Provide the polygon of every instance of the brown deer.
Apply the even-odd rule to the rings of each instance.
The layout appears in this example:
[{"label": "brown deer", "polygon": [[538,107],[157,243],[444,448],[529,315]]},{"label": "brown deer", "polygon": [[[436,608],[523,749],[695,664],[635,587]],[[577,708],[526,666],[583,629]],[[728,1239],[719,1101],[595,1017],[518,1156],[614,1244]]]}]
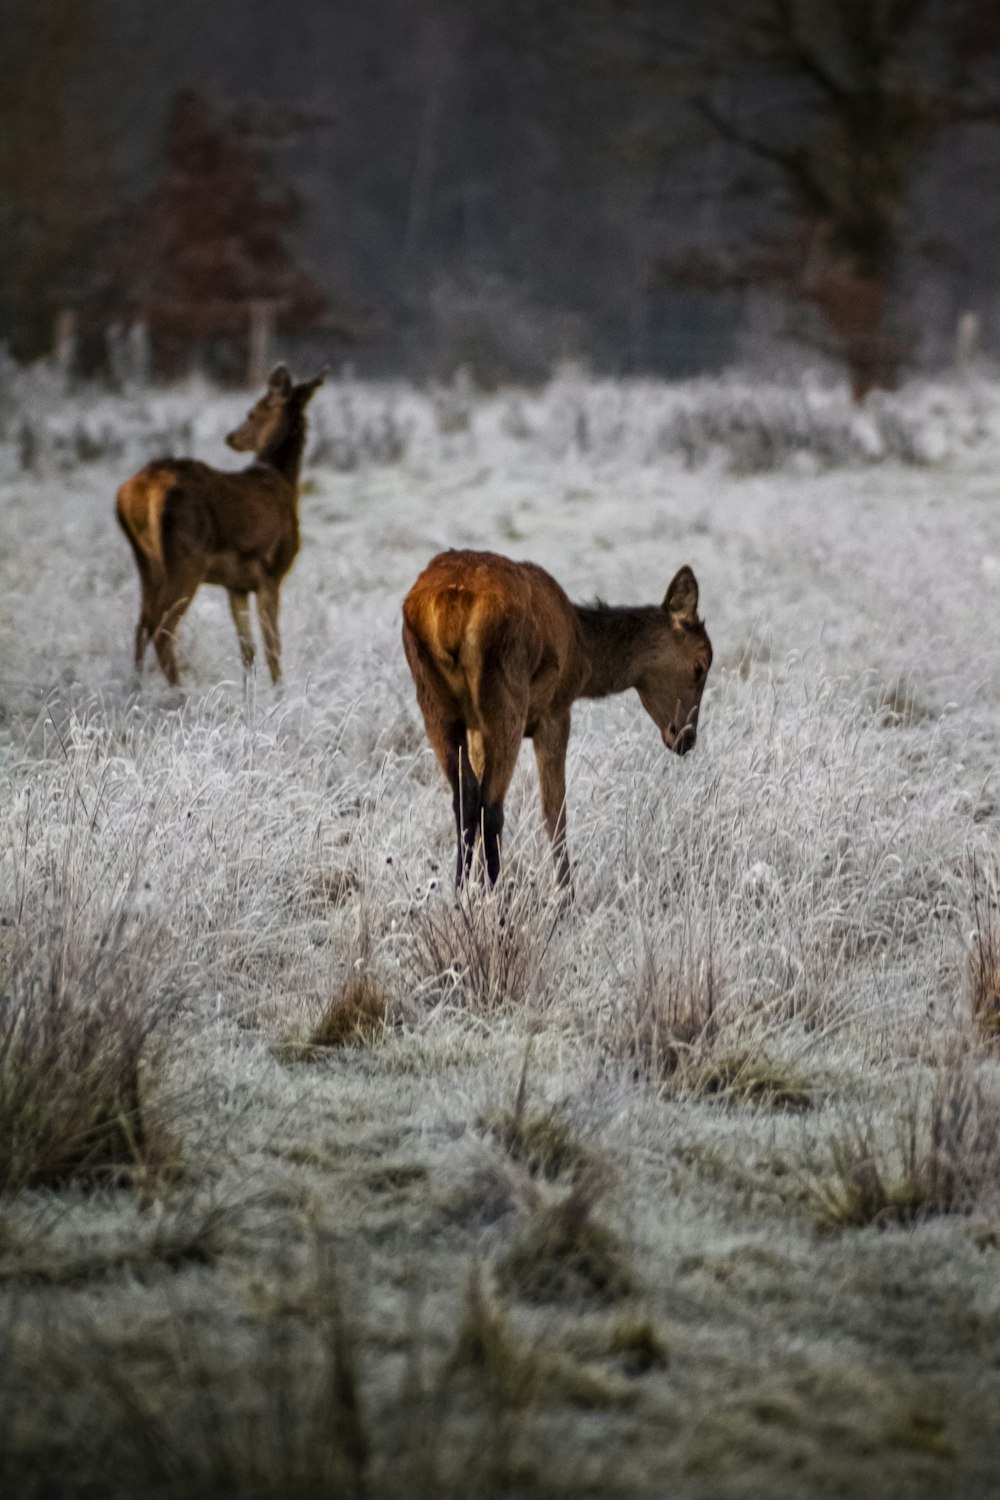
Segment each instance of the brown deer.
[{"label": "brown deer", "polygon": [[147,644],[152,641],[161,668],[170,684],[179,681],[174,641],[177,625],[202,582],[227,588],[245,670],[253,665],[255,650],[251,631],[249,595],[255,593],[264,649],[273,683],[280,681],[279,589],[299,550],[298,484],[307,428],[305,410],[325,375],[295,385],[286,367],[279,364],[271,374],[266,391],[226,441],[235,451],[254,453],[256,461],[240,472],[224,472],[192,459],[164,459],[150,463],[122,485],[116,499],[116,516],[133,550],[140,577],[142,598],[135,640],[135,667],[141,669]]},{"label": "brown deer", "polygon": [[559,885],[570,886],[570,865],[566,846],[565,761],[573,703],[580,698],[600,698],[634,687],[668,748],[683,756],[695,745],[699,707],[712,657],[711,643],[697,612],[698,586],[691,568],[682,566],[671,583],[661,606],[621,607],[574,605],[554,578],[539,566],[486,552],[451,550],[434,557],[403,601],[403,643],[429,739],[452,788],[458,841],[456,884],[461,886],[471,869],[478,836],[482,838],[488,881],[494,885],[499,874],[504,801],[523,737],[533,740],[539,776],[543,816],[552,843]]}]

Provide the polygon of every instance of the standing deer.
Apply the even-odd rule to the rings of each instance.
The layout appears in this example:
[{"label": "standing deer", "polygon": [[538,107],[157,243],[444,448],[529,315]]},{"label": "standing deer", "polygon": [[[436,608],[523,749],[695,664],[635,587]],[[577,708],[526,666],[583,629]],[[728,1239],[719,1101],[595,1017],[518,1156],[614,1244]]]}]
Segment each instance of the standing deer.
[{"label": "standing deer", "polygon": [[134,552],[143,593],[135,640],[135,667],[141,669],[147,644],[152,641],[161,668],[170,684],[179,681],[174,639],[177,625],[202,582],[227,588],[245,670],[253,665],[255,650],[251,631],[249,595],[256,592],[260,627],[272,682],[280,681],[279,589],[299,550],[298,482],[307,429],[305,409],[325,375],[295,385],[286,367],[279,364],[270,375],[267,390],[225,442],[236,451],[253,453],[256,461],[240,472],[224,472],[192,459],[164,459],[150,463],[122,485],[116,499],[116,516]]},{"label": "standing deer", "polygon": [[580,698],[600,698],[634,687],[668,749],[684,756],[695,744],[699,708],[712,658],[711,642],[697,613],[698,586],[690,566],[679,569],[660,606],[626,607],[574,605],[554,578],[539,566],[486,552],[451,550],[434,557],[403,601],[403,643],[429,739],[452,789],[458,842],[456,884],[460,887],[471,870],[477,838],[482,837],[488,881],[493,885],[499,876],[504,801],[523,737],[533,740],[539,776],[543,816],[552,845],[560,886],[570,886],[570,865],[566,846],[565,763],[573,703]]}]

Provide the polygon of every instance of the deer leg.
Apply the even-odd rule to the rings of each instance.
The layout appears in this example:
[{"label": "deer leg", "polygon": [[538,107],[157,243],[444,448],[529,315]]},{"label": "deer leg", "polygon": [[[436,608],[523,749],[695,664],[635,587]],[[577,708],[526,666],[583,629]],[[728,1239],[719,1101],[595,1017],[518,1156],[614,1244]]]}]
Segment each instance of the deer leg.
[{"label": "deer leg", "polygon": [[250,671],[254,663],[255,649],[251,629],[249,592],[231,589],[228,592],[230,607],[238,638],[244,670]]},{"label": "deer leg", "polygon": [[276,686],[279,682],[281,677],[280,655],[281,647],[279,625],[279,584],[268,581],[259,588],[257,595],[257,607],[266,657],[272,681]]},{"label": "deer leg", "polygon": [[126,535],[132,548],[139,574],[141,595],[139,615],[135,633],[134,652],[134,666],[137,673],[141,671],[147,645],[151,639],[156,620],[158,618],[156,606],[156,585],[151,566],[145,555],[127,530]]},{"label": "deer leg", "polygon": [[170,576],[160,596],[158,613],[159,617],[150,633],[159,663],[168,682],[173,686],[177,685],[179,678],[175,650],[175,640],[176,630],[181,618],[188,607],[201,580],[199,576],[192,574],[185,578]]},{"label": "deer leg", "polygon": [[137,673],[141,672],[146,649],[150,636],[145,617],[145,607],[143,603],[136,629],[134,651],[134,668]]},{"label": "deer leg", "polygon": [[457,839],[456,872],[456,887],[460,889],[468,877],[472,866],[481,817],[481,787],[469,757],[465,726],[459,719],[444,723],[437,721],[432,729],[426,711],[424,715],[429,737],[451,787]]},{"label": "deer leg", "polygon": [[464,724],[454,726],[454,736],[446,772],[452,787],[457,839],[456,887],[460,888],[468,878],[472,866],[481,817],[481,787],[469,757]]},{"label": "deer leg", "polygon": [[500,872],[502,837],[504,822],[504,800],[513,775],[524,730],[524,714],[509,706],[506,712],[497,713],[485,722],[490,726],[482,731],[484,766],[481,783],[482,801],[482,836],[487,875],[490,885],[495,885]]},{"label": "deer leg", "polygon": [[431,745],[452,789],[457,838],[456,887],[461,888],[471,869],[480,824],[481,806],[480,780],[471,762],[465,723],[458,704],[415,635],[404,626],[403,644],[414,681],[417,699]]},{"label": "deer leg", "polygon": [[543,819],[552,844],[558,883],[562,888],[571,890],[571,871],[566,843],[565,762],[570,729],[570,717],[569,712],[541,720],[534,729],[533,740],[540,785]]}]

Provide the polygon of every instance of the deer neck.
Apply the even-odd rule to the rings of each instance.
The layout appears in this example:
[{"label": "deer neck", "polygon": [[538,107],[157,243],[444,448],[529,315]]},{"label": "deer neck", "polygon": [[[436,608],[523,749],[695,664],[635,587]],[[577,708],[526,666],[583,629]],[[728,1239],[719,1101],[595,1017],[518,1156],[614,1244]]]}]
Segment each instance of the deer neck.
[{"label": "deer neck", "polygon": [[292,428],[272,445],[258,453],[256,461],[276,470],[297,492],[306,436],[306,428],[304,420]]},{"label": "deer neck", "polygon": [[586,674],[579,697],[601,698],[636,686],[646,659],[652,628],[662,613],[655,607],[611,607],[601,604],[593,606],[574,605],[580,627]]}]

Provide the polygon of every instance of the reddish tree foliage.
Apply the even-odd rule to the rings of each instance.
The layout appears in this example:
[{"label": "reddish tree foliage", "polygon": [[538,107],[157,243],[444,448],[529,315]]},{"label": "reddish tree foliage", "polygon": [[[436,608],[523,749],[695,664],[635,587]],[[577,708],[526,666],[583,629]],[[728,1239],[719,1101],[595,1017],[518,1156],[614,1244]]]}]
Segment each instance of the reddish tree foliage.
[{"label": "reddish tree foliage", "polygon": [[[274,141],[266,138],[261,111],[223,114],[192,91],[177,95],[169,118],[164,164],[160,180],[126,225],[115,232],[105,263],[103,313],[119,321],[141,321],[148,327],[158,368],[169,375],[188,368],[194,356],[209,352],[219,373],[244,375],[254,319],[272,321],[284,335],[324,330],[351,340],[365,334],[365,310],[340,295],[334,301],[295,255],[288,237],[302,216],[302,203],[293,190],[277,181],[273,166]],[[283,124],[300,128],[315,122],[283,110]]]}]

